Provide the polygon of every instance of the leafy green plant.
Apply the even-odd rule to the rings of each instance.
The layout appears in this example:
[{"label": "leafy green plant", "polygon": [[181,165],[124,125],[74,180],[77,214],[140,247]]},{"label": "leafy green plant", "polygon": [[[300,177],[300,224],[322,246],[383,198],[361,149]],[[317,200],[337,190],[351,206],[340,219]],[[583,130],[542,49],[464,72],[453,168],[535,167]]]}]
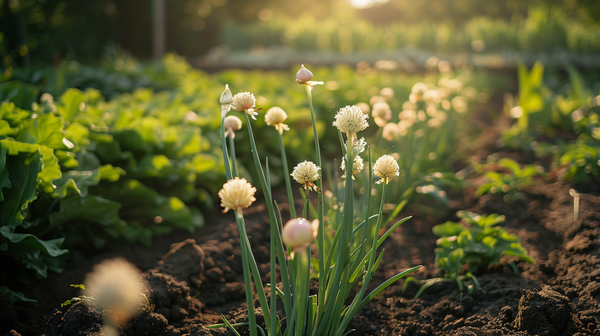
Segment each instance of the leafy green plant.
[{"label": "leafy green plant", "polygon": [[531,164],[521,168],[520,164],[514,160],[507,158],[503,158],[495,162],[488,163],[475,166],[476,173],[483,174],[485,181],[475,192],[475,197],[480,197],[485,194],[489,193],[496,194],[504,194],[503,198],[505,202],[512,202],[523,198],[522,189],[533,184],[533,177],[546,174],[541,166]]},{"label": "leafy green plant", "polygon": [[[484,215],[463,211],[458,211],[457,216],[462,220],[458,222],[448,222],[434,226],[433,233],[440,238],[436,241],[436,267],[443,269],[445,273],[443,278],[436,278],[423,281],[423,284],[415,296],[419,296],[428,288],[437,282],[455,282],[461,292],[466,286],[470,294],[475,289],[482,289],[473,273],[482,268],[499,263],[504,255],[517,257],[521,260],[532,264],[536,262],[528,254],[521,244],[518,237],[509,233],[499,225],[505,221],[505,217],[497,214]],[[412,277],[405,280],[404,290],[410,282],[418,282],[418,280]],[[514,270],[516,271],[515,264],[511,264]]]}]

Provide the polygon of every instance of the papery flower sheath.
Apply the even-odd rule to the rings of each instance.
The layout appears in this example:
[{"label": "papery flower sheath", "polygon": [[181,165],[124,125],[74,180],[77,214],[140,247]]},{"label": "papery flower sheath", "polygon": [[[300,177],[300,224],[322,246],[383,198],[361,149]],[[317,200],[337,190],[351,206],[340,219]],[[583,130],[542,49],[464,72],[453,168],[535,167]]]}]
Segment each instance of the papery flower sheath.
[{"label": "papery flower sheath", "polygon": [[310,221],[304,218],[295,218],[288,221],[284,226],[282,232],[282,241],[295,252],[298,252],[306,249],[317,235],[317,230],[319,221],[317,220]]},{"label": "papery flower sheath", "polygon": [[302,64],[301,67],[299,71],[298,71],[296,75],[296,79],[297,83],[306,85],[312,90],[313,85],[323,85],[323,81],[312,81],[313,76],[312,72],[305,68]]}]

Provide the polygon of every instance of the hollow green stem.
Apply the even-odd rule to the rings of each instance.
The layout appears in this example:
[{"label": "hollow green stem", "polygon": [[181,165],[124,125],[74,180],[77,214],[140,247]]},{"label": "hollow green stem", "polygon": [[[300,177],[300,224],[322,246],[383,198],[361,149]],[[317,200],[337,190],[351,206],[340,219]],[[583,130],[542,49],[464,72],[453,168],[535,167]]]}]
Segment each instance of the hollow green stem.
[{"label": "hollow green stem", "polygon": [[[324,235],[325,233],[324,228],[325,224],[324,219],[323,189],[322,178],[317,180],[317,185],[321,192],[318,192],[318,202],[317,217],[319,221],[317,243],[319,258],[319,280],[318,299],[317,322],[313,325],[317,326],[319,325],[318,321],[322,318],[324,312],[325,286],[320,285],[326,283],[324,268],[325,251],[324,248]],[[311,115],[311,120],[313,128],[315,147],[316,165],[322,169],[321,155],[314,108],[313,104],[311,87],[305,84],[305,88],[307,93]]]},{"label": "hollow green stem", "polygon": [[[222,118],[221,127],[222,152],[223,152],[224,165],[226,174],[226,179],[228,180],[232,179],[232,175],[231,170],[228,153],[226,142],[225,132],[224,127],[224,118]],[[222,107],[222,111],[224,109],[223,105]]]},{"label": "hollow green stem", "polygon": [[239,175],[237,165],[237,164],[234,139],[232,135],[228,135],[229,141],[229,154],[231,159],[230,159],[232,167],[233,172],[232,172],[234,177],[240,176]]},{"label": "hollow green stem", "polygon": [[296,291],[298,295],[296,299],[297,308],[296,313],[296,320],[295,335],[304,335],[305,324],[307,316],[306,307],[308,299],[309,281],[310,281],[309,272],[309,261],[308,248],[295,253],[295,260],[297,257],[297,269],[296,282],[298,287]]},{"label": "hollow green stem", "polygon": [[[249,267],[247,249],[243,246],[241,249],[242,259],[243,273],[245,289],[248,312],[249,330],[251,336],[256,336],[257,334],[255,313],[254,312],[254,299],[252,289],[252,281],[250,275],[250,271]],[[245,226],[241,209],[237,209],[239,210],[235,210],[236,214],[236,222],[240,235],[243,230],[242,228]],[[240,238],[240,243],[243,245],[243,241]]]},{"label": "hollow green stem", "polygon": [[291,187],[290,176],[287,159],[283,138],[282,134],[280,132],[279,136],[279,140],[281,152],[282,165],[283,169],[284,179],[285,182],[288,201],[290,214],[290,218],[296,218],[296,214],[294,202],[293,195]]}]

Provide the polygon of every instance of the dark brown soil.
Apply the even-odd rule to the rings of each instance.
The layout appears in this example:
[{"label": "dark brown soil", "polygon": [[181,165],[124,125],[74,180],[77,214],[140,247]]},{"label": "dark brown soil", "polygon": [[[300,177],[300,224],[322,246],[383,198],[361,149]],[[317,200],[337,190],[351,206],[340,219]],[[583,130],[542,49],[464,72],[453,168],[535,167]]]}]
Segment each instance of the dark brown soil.
[{"label": "dark brown soil", "polygon": [[[425,265],[413,274],[421,280],[443,275],[434,268],[436,240],[431,227],[446,220],[456,220],[453,214],[460,210],[469,210],[483,214],[498,213],[506,216],[505,227],[512,233],[518,235],[528,252],[537,262],[533,265],[511,258],[504,258],[506,263],[514,262],[520,274],[505,266],[490,267],[476,274],[483,290],[469,294],[448,283],[433,285],[419,299],[413,299],[418,287],[413,283],[403,292],[403,280],[389,287],[364,308],[354,319],[350,326],[355,335],[449,335],[472,336],[521,335],[600,335],[600,197],[596,194],[581,193],[578,221],[574,220],[573,199],[568,192],[573,186],[561,179],[561,171],[550,172],[548,180],[537,179],[535,185],[524,190],[524,199],[507,204],[500,195],[487,195],[477,199],[472,198],[475,187],[465,188],[464,193],[454,196],[447,218],[438,219],[423,213],[413,213],[414,217],[396,230],[383,246],[387,252],[373,282],[375,286],[400,271],[416,265]],[[232,323],[244,321],[246,309],[238,233],[232,214],[210,216],[206,227],[192,234],[179,232],[157,239],[151,248],[132,246],[115,247],[32,286],[24,286],[22,292],[39,301],[39,306],[15,307],[0,301],[0,335],[99,335],[103,314],[80,303],[61,308],[59,304],[79,294],[69,284],[81,283],[94,264],[104,259],[121,256],[136,264],[144,273],[143,277],[150,285],[149,300],[153,309],[146,309],[122,330],[121,335],[220,335],[231,334],[226,328],[208,329],[204,326],[221,322],[220,314],[224,314]],[[268,220],[264,203],[257,203],[247,210],[246,217],[251,242],[265,284],[269,279],[268,237]],[[483,159],[497,148],[484,141],[473,153]],[[522,159],[517,153],[500,153],[501,156],[511,156]],[[488,133],[491,141],[498,136]]]}]

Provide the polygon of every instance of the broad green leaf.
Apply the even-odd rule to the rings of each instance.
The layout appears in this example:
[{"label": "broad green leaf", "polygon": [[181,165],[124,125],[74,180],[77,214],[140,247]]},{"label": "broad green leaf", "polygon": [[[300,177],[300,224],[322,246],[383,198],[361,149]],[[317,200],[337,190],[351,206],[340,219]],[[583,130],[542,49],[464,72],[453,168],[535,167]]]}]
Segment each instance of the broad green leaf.
[{"label": "broad green leaf", "polygon": [[52,114],[42,114],[34,118],[26,120],[22,123],[21,130],[15,138],[15,140],[31,144],[37,144],[55,149],[68,149],[73,148],[73,144],[64,138],[63,127],[63,120],[59,117],[57,117]]},{"label": "broad green leaf", "polygon": [[0,201],[4,201],[3,191],[1,191],[5,188],[11,188],[11,184],[8,170],[6,167],[6,157],[7,149],[4,147],[0,145]]},{"label": "broad green leaf", "polygon": [[[53,227],[57,227],[77,220],[88,223],[84,225],[90,225],[90,223],[100,224],[102,226],[99,230],[107,233],[114,238],[121,238],[123,237],[131,239],[128,235],[130,231],[127,226],[127,223],[120,219],[119,214],[119,210],[122,204],[95,196],[89,196],[85,197],[73,196],[61,200],[59,211],[51,213],[49,217],[50,222]],[[104,241],[100,239],[93,241],[95,246],[100,248]]]},{"label": "broad green leaf", "polygon": [[25,109],[30,109],[35,101],[38,95],[38,91],[37,87],[31,84],[26,83],[19,81],[9,81],[11,82],[0,83],[0,101],[4,101],[6,100],[10,101],[20,108]]},{"label": "broad green leaf", "polygon": [[8,287],[6,286],[0,286],[0,298],[2,298],[6,300],[12,305],[16,302],[32,303],[36,303],[38,301],[37,300],[26,298],[22,293],[13,291]]},{"label": "broad green leaf", "polygon": [[87,97],[84,93],[77,89],[73,88],[69,88],[66,92],[61,95],[60,100],[60,104],[57,106],[58,112],[65,120],[71,120],[78,114],[82,111],[81,107],[83,106],[82,104],[87,101]]},{"label": "broad green leaf", "polygon": [[433,232],[436,236],[441,237],[447,237],[456,236],[460,233],[466,229],[463,226],[458,223],[450,222],[445,222],[447,223],[440,224],[433,227]]},{"label": "broad green leaf", "polygon": [[[24,211],[32,200],[36,198],[37,192],[37,178],[38,174],[42,168],[42,163],[38,150],[31,153],[19,153],[16,155],[9,155],[5,156],[5,168],[7,171],[11,186],[2,190],[3,196],[3,200],[0,204],[0,226],[10,225],[15,226],[21,223],[24,218]],[[6,153],[2,142],[0,144],[3,153]]]},{"label": "broad green leaf", "polygon": [[18,133],[19,129],[20,128],[11,128],[10,124],[5,120],[0,119],[0,136],[12,136]]},{"label": "broad green leaf", "polygon": [[[2,101],[0,104],[0,118],[9,122],[13,126],[17,126],[24,120],[28,119],[32,113],[17,107],[13,102]],[[25,107],[30,108],[31,106]]]}]

